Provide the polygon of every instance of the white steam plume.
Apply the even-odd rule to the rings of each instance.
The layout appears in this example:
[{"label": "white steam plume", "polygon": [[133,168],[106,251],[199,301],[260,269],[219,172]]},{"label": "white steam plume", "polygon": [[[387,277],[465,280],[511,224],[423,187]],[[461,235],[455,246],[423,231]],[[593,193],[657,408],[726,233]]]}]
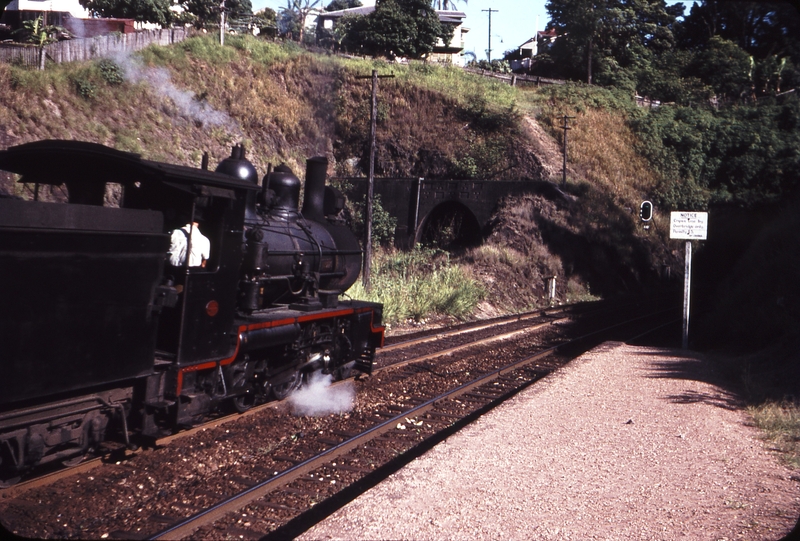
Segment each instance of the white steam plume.
[{"label": "white steam plume", "polygon": [[332,376],[314,372],[308,382],[289,396],[288,401],[294,414],[305,416],[322,416],[330,414],[347,412],[352,409],[355,397],[355,390],[352,380],[345,381],[335,387],[331,387]]},{"label": "white steam plume", "polygon": [[240,135],[241,129],[237,122],[224,112],[216,110],[205,101],[197,100],[193,91],[179,89],[171,80],[171,76],[168,69],[144,66],[142,60],[127,53],[119,53],[110,57],[121,69],[126,81],[134,83],[146,82],[160,95],[170,99],[175,105],[181,115],[204,125],[217,126],[223,126]]}]

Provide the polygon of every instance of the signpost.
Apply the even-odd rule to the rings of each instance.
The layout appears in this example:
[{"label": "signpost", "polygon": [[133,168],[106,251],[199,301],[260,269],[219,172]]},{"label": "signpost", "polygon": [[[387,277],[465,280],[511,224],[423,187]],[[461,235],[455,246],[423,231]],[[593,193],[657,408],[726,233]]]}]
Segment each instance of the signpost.
[{"label": "signpost", "polygon": [[692,251],[691,240],[705,240],[707,236],[708,212],[671,212],[670,227],[670,239],[686,239],[685,250],[684,299],[682,348],[688,350],[689,311],[690,301],[691,263]]}]

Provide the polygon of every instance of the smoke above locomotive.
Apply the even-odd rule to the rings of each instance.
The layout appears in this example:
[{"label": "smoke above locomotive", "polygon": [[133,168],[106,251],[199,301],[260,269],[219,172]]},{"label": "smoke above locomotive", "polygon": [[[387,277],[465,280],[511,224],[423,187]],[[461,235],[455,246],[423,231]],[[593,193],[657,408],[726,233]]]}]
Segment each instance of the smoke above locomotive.
[{"label": "smoke above locomotive", "polygon": [[[376,348],[383,344],[382,305],[340,298],[362,271],[359,242],[341,217],[345,197],[326,183],[327,159],[308,159],[302,210],[299,201],[301,182],[289,168],[280,165],[261,180],[239,144],[214,171],[151,161],[95,143],[51,139],[0,150],[0,169],[21,175],[20,182],[36,185],[35,193],[59,185],[69,194],[66,204],[0,197],[0,273],[5,281],[0,311],[0,371],[0,482],[9,482],[38,464],[68,460],[98,446],[111,434],[118,434],[129,445],[200,422],[211,413],[231,408],[242,411],[273,398],[283,399],[315,374],[340,379],[357,372],[371,372]],[[105,195],[108,183],[121,186],[120,206],[108,206]]]}]

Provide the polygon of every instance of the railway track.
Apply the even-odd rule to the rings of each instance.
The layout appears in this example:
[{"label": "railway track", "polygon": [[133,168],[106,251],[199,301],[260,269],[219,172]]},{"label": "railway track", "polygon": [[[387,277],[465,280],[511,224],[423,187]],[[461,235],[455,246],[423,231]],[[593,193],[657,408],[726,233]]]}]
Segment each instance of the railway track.
[{"label": "railway track", "polygon": [[[575,309],[573,306],[547,310],[540,310],[496,318],[486,322],[470,323],[460,325],[447,329],[410,334],[388,344],[378,352],[375,371],[379,372],[391,366],[411,363],[438,355],[450,354],[465,348],[490,342],[537,330],[548,325],[560,322],[566,319],[563,315]],[[65,478],[87,472],[110,461],[117,462],[131,457],[133,453],[120,450],[87,459],[80,464],[67,468],[57,469],[1,490],[0,495],[5,498],[18,496],[30,489],[48,485]],[[266,409],[278,407],[280,402],[270,402],[253,408],[243,413],[235,413],[219,417],[193,428],[160,438],[155,443],[156,448],[167,445],[201,431],[256,414]],[[413,352],[415,348],[434,342],[439,343],[428,352],[415,357],[413,353],[403,355],[404,351]],[[495,330],[510,325],[518,328],[497,334]],[[483,330],[484,336],[475,336]],[[441,347],[445,343],[450,347]],[[535,322],[531,327],[530,320]]]},{"label": "railway track", "polygon": [[[183,497],[163,494],[163,489],[147,496],[142,495],[132,511],[104,524],[81,523],[63,531],[65,537],[99,537],[137,539],[220,538],[259,538],[266,534],[279,538],[292,537],[322,517],[465,424],[569,361],[560,351],[579,346],[565,344],[563,333],[568,329],[572,334],[572,344],[583,343],[583,350],[604,339],[602,333],[624,330],[631,337],[642,335],[646,330],[663,325],[663,311],[647,318],[627,319],[585,333],[585,324],[575,323],[575,314],[527,314],[522,323],[541,332],[511,328],[521,321],[506,321],[499,325],[504,331],[491,330],[494,336],[480,336],[484,329],[459,329],[450,334],[434,333],[433,337],[413,337],[391,345],[374,376],[360,383],[359,395],[368,403],[346,415],[330,416],[289,437],[291,446],[282,440],[258,464],[239,469],[221,465],[205,478],[205,497],[179,476],[170,483]],[[214,431],[211,443],[224,445],[227,421],[221,418],[214,427],[205,427],[179,439],[185,440]],[[49,485],[39,486],[38,493],[23,499],[25,491],[8,503],[0,502],[4,510],[15,509],[14,502],[29,502],[47,492]],[[131,475],[120,480],[112,475],[103,486],[125,482]],[[427,350],[432,344],[438,346],[438,354]],[[422,348],[422,354],[407,353],[414,348]],[[259,412],[248,412],[250,420],[257,417]],[[35,512],[38,506],[28,504],[28,511]],[[285,406],[270,407],[275,413]],[[142,473],[130,482],[139,483]],[[591,312],[582,314],[592,320]]]}]

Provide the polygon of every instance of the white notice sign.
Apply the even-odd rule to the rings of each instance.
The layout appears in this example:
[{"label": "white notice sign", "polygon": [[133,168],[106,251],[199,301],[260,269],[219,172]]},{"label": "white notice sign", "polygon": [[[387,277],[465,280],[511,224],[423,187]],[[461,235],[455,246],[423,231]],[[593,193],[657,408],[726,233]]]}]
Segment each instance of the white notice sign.
[{"label": "white notice sign", "polygon": [[707,239],[708,216],[708,212],[671,212],[670,229],[670,239],[701,240]]}]

